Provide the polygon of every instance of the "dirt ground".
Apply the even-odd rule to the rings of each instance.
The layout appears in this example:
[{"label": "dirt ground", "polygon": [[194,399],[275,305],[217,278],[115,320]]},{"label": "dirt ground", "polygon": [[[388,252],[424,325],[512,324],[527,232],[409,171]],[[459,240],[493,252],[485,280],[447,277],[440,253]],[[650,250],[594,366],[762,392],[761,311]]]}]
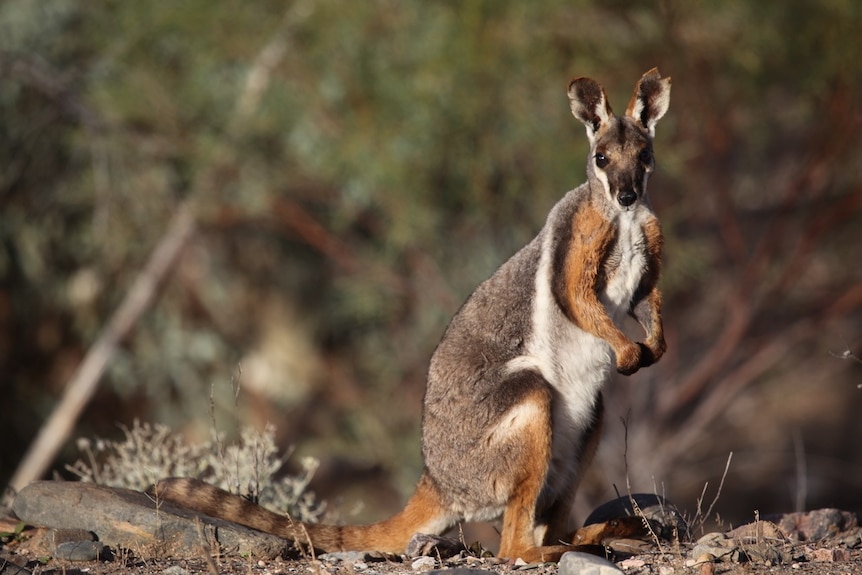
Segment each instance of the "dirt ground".
[{"label": "dirt ground", "polygon": [[[553,563],[517,565],[491,557],[481,558],[464,553],[449,559],[395,557],[386,559],[381,556],[359,554],[340,558],[279,559],[264,561],[234,556],[217,556],[209,560],[205,557],[186,559],[144,557],[127,550],[111,550],[105,560],[74,562],[48,558],[41,558],[28,548],[26,532],[16,539],[3,543],[0,549],[0,575],[75,574],[109,575],[132,574],[148,575],[239,574],[281,575],[304,574],[334,575],[338,574],[363,575],[411,574],[434,569],[474,569],[496,574],[519,573],[526,575],[556,575],[559,567]],[[676,548],[635,555],[616,561],[617,566],[625,573],[633,575],[666,575],[679,574],[714,575],[727,574],[862,575],[862,546],[845,544],[862,534],[862,528],[852,533],[810,544],[802,542],[784,542],[775,546],[783,558],[778,564],[760,559],[753,552],[750,559],[706,560],[699,563],[689,557],[693,544],[680,545]]]}]

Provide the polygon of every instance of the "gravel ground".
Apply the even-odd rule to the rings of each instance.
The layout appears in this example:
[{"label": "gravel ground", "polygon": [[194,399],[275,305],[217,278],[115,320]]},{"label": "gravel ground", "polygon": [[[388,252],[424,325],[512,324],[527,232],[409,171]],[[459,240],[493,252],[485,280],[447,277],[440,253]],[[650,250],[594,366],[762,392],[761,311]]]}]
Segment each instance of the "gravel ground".
[{"label": "gravel ground", "polygon": [[[130,551],[114,551],[107,560],[74,562],[40,558],[28,549],[28,531],[0,547],[0,575],[55,574],[66,575],[80,573],[112,575],[130,574],[187,575],[200,574],[253,574],[268,575],[309,574],[332,575],[338,574],[363,575],[412,574],[435,569],[449,569],[468,568],[496,574],[519,573],[526,575],[555,575],[560,571],[555,563],[516,565],[493,558],[479,558],[464,554],[442,561],[428,557],[414,559],[399,557],[386,559],[378,555],[348,554],[341,558],[324,558],[279,559],[264,561],[232,556],[216,557],[209,561],[204,557],[188,559],[141,557]],[[691,557],[695,544],[676,545],[677,548],[630,556],[615,563],[624,573],[635,575],[666,575],[687,573],[700,575],[735,574],[862,574],[862,528],[855,529],[813,544],[801,542],[770,542],[766,547],[779,551],[771,560],[764,560],[752,546],[749,558],[739,554],[719,560],[703,557],[699,563]]]}]

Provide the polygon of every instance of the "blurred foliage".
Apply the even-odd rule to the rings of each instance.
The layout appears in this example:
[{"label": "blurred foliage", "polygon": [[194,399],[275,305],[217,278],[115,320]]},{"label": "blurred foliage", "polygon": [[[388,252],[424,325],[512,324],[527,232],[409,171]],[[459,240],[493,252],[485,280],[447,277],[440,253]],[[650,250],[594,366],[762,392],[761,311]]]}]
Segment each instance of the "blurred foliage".
[{"label": "blurred foliage", "polygon": [[[772,473],[787,472],[788,429],[813,425],[810,442],[832,442],[824,460],[844,448],[860,393],[846,381],[859,378],[860,368],[828,354],[862,346],[860,239],[862,55],[862,6],[855,0],[596,2],[439,1],[153,2],[8,0],[0,5],[0,389],[4,399],[0,430],[11,448],[0,456],[0,480],[4,482],[79,361],[130,286],[182,201],[193,203],[199,230],[156,304],[129,338],[80,424],[79,434],[104,434],[137,416],[207,437],[211,394],[222,424],[277,422],[282,442],[322,458],[347,459],[359,467],[378,464],[402,495],[411,488],[420,467],[418,428],[424,370],[445,324],[471,290],[539,229],[548,210],[564,192],[583,181],[587,145],[582,126],[570,117],[564,88],[571,76],[589,75],[603,84],[621,114],[636,78],[655,65],[674,79],[671,111],[657,129],[659,171],[650,186],[667,235],[665,303],[671,353],[658,367],[611,391],[636,408],[629,441],[644,446],[642,477],[676,471],[701,488],[705,474],[720,475],[728,449],[776,452]],[[829,387],[832,433],[822,419],[786,404],[765,433],[754,415],[796,393],[802,404],[819,386]],[[756,406],[734,419],[724,391]],[[704,445],[715,430],[745,445]],[[611,447],[604,466],[620,461],[621,449]],[[237,408],[231,379],[245,391]],[[698,431],[677,442],[680,429]]]}]

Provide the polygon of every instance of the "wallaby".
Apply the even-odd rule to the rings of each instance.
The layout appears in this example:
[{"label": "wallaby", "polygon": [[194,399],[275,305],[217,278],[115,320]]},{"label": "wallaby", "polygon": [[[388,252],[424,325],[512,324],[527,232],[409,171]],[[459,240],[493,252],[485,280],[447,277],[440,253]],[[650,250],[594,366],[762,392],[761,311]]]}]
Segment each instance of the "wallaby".
[{"label": "wallaby", "polygon": [[[587,182],[571,191],[553,207],[541,232],[476,289],[452,319],[430,361],[422,422],[423,473],[405,509],[387,520],[363,526],[302,525],[199,481],[180,477],[160,481],[154,489],[157,496],[188,508],[311,545],[319,551],[375,550],[402,554],[414,534],[440,535],[460,521],[503,519],[499,556],[530,561],[556,560],[574,545],[590,544],[588,533],[570,529],[570,513],[579,481],[597,449],[602,421],[602,389],[615,369],[628,375],[659,360],[665,351],[658,282],[663,236],[647,195],[647,181],[655,166],[652,145],[656,123],[668,110],[671,82],[652,69],[639,80],[623,117],[614,116],[602,86],[589,77],[571,81],[568,92],[572,114],[585,125],[590,147],[587,164]],[[631,342],[619,327],[626,314],[635,318],[647,334],[643,343]]]}]

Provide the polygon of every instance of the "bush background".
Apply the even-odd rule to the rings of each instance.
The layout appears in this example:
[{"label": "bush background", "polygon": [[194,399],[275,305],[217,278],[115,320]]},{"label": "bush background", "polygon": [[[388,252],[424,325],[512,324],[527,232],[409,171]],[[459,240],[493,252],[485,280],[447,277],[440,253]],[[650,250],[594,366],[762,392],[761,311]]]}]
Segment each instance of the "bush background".
[{"label": "bush background", "polygon": [[[638,77],[653,65],[674,78],[671,110],[657,128],[658,168],[650,189],[666,233],[665,318],[670,352],[659,365],[610,386],[605,444],[577,507],[581,515],[630,481],[634,490],[663,492],[690,510],[707,480],[713,493],[730,451],[735,454],[717,510],[729,523],[776,511],[827,506],[862,508],[862,363],[841,357],[846,351],[862,357],[862,112],[862,5],[855,1],[578,1],[278,2],[5,0],[0,6],[0,438],[0,483],[5,484],[79,362],[131,285],[182,203],[192,205],[198,228],[156,302],[135,326],[75,430],[75,436],[117,437],[135,418],[168,424],[195,439],[208,437],[213,417],[222,430],[276,423],[279,443],[323,461],[312,487],[349,513],[364,501],[363,518],[379,518],[404,502],[421,470],[419,427],[425,368],[446,323],[472,289],[537,232],[554,201],[583,180],[587,145],[583,127],[569,113],[564,87],[572,76],[587,75],[602,83],[620,114]],[[56,467],[77,457],[71,438]]]}]

